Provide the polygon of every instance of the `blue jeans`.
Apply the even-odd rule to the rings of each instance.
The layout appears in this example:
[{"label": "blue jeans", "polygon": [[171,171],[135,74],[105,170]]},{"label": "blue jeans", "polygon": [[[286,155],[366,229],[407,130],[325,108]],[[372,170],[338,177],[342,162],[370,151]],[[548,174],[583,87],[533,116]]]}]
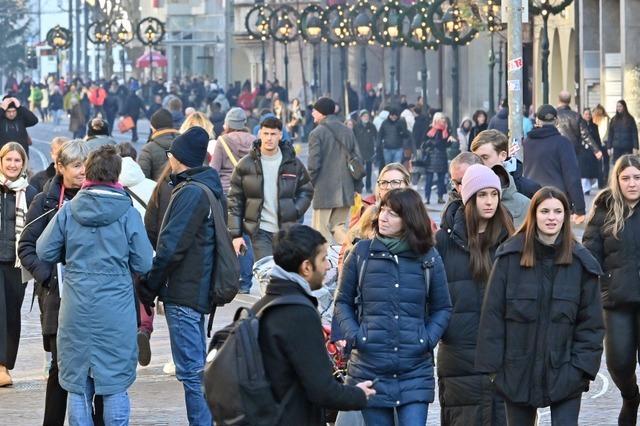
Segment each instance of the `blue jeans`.
[{"label": "blue jeans", "polygon": [[398,163],[402,163],[403,155],[404,150],[402,148],[394,149],[390,149],[384,148],[383,153],[384,153],[384,157],[385,165],[391,163],[397,162]]},{"label": "blue jeans", "polygon": [[[88,376],[84,394],[68,393],[68,413],[70,426],[93,426],[92,411],[93,413],[92,402],[95,391],[93,379]],[[130,410],[130,403],[127,391],[125,391],[117,394],[103,396],[104,412],[103,417],[105,426],[125,426],[129,424]]]},{"label": "blue jeans", "polygon": [[362,414],[364,418],[366,426],[394,426],[394,410],[397,411],[398,423],[399,426],[426,426],[428,410],[428,404],[420,402],[406,404],[395,408],[379,408],[375,407],[362,409]]},{"label": "blue jeans", "polygon": [[176,377],[183,385],[185,393],[185,400],[188,420],[190,426],[212,426],[212,417],[204,396],[202,385],[202,380],[206,354],[206,340],[204,325],[204,315],[189,307],[172,304],[165,304],[165,314],[169,330],[171,350],[176,370]]},{"label": "blue jeans", "polygon": [[240,267],[240,292],[249,292],[252,286],[254,255],[250,237],[243,233],[243,237],[247,250],[244,256],[238,256]]}]

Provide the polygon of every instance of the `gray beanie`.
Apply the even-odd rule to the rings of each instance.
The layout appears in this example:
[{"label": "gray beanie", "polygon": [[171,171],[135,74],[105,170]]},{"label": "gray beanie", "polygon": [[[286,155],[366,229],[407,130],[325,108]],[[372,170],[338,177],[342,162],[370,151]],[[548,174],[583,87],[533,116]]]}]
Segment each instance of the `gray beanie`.
[{"label": "gray beanie", "polygon": [[229,110],[226,115],[225,120],[225,124],[228,129],[241,130],[245,128],[246,124],[247,117],[245,112],[242,108],[234,107]]}]

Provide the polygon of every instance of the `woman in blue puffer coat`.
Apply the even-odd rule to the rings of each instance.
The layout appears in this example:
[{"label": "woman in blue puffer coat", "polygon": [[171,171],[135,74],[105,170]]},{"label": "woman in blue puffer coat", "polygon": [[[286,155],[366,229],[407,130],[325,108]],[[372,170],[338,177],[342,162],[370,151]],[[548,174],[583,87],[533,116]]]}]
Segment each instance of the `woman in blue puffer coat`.
[{"label": "woman in blue puffer coat", "polygon": [[451,313],[451,304],[443,262],[433,244],[433,235],[429,225],[430,221],[419,194],[411,189],[396,189],[387,193],[381,202],[377,219],[374,225],[377,234],[374,239],[360,241],[346,260],[336,296],[335,318],[341,332],[352,349],[348,370],[348,383],[377,379],[375,396],[371,398],[363,414],[366,425],[394,425],[394,410],[402,426],[425,426],[427,417],[428,405],[434,398],[433,350],[446,329]]}]

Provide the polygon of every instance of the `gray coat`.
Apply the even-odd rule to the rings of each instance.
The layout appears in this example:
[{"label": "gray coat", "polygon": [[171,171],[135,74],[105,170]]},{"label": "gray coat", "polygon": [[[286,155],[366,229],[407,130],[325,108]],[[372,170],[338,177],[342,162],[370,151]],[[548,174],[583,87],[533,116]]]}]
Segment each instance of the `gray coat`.
[{"label": "gray coat", "polygon": [[137,324],[132,273],[144,274],[151,269],[153,252],[139,213],[134,208],[129,197],[124,191],[101,186],[81,190],[72,201],[65,203],[37,240],[36,251],[38,258],[45,262],[65,262],[57,341],[59,356],[59,380],[63,389],[73,393],[84,393],[88,376],[94,379],[96,395],[110,395],[125,391],[135,381],[137,361],[136,329]]},{"label": "gray coat", "polygon": [[146,178],[156,181],[160,176],[167,161],[166,151],[170,148],[173,141],[178,134],[176,130],[172,129],[163,129],[152,134],[150,139],[142,148],[138,157],[138,162]]},{"label": "gray coat", "polygon": [[509,173],[509,186],[502,191],[502,199],[501,201],[510,213],[513,219],[514,225],[516,229],[520,227],[524,221],[530,204],[530,199],[517,191],[514,179]]},{"label": "gray coat", "polygon": [[354,193],[361,190],[363,185],[362,181],[354,181],[348,169],[348,159],[345,151],[336,139],[338,137],[352,154],[361,160],[361,157],[353,131],[344,125],[338,117],[333,114],[324,118],[309,135],[309,147],[308,170],[315,192],[312,205],[313,209],[328,209],[353,206],[354,200]]}]

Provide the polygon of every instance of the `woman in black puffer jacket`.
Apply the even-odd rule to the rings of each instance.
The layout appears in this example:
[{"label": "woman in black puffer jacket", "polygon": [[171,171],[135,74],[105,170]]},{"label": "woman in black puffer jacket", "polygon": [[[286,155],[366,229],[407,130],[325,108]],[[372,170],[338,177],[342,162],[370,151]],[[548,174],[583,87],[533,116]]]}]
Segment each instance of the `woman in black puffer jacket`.
[{"label": "woman in black puffer jacket", "polygon": [[616,163],[613,169],[609,187],[596,197],[592,214],[587,224],[583,239],[583,243],[602,265],[604,274],[601,280],[601,284],[606,332],[605,345],[607,367],[623,398],[623,403],[619,419],[619,425],[635,425],[640,398],[635,372],[638,360],[637,349],[640,344],[640,264],[638,256],[640,249],[640,208],[636,205],[640,200],[640,157],[632,155],[623,155]]},{"label": "woman in black puffer jacket", "polygon": [[555,187],[543,187],[533,196],[526,220],[516,235],[501,245],[496,252],[496,258],[485,294],[479,327],[475,367],[479,373],[489,374],[505,401],[508,425],[531,426],[535,425],[537,408],[550,406],[552,425],[557,426],[577,426],[582,393],[586,391],[590,380],[594,380],[600,366],[604,331],[598,277],[601,273],[598,263],[588,250],[575,241],[571,227],[571,211],[567,197]]},{"label": "woman in black puffer jacket", "polygon": [[482,301],[497,247],[514,232],[513,222],[509,213],[501,202],[501,183],[499,177],[489,168],[483,165],[472,165],[467,169],[462,180],[461,194],[464,204],[456,211],[452,229],[441,229],[436,235],[436,245],[444,263],[453,307],[453,311],[449,325],[440,345],[437,356],[437,366],[442,426],[497,426],[506,424],[503,399],[497,395],[488,375],[478,373],[474,366]]},{"label": "woman in black puffer jacket", "polygon": [[21,265],[17,255],[17,247],[20,236],[26,224],[25,217],[28,207],[36,193],[35,189],[27,183],[27,154],[20,144],[13,142],[7,142],[0,150],[0,387],[12,385],[12,381],[9,371],[14,368],[18,350],[21,330],[21,308],[24,297],[26,286],[23,282],[20,269]]}]

